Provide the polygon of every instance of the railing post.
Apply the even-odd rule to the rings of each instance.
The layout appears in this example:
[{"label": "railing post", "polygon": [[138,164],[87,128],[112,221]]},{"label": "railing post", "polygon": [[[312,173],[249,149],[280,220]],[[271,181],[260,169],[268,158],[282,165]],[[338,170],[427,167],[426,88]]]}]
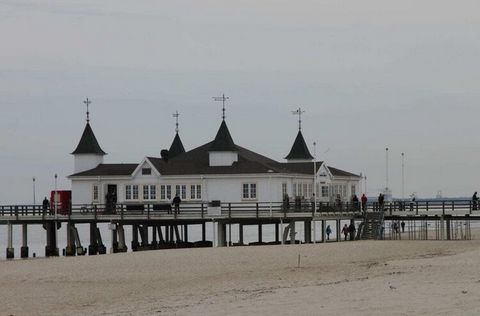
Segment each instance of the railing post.
[{"label": "railing post", "polygon": [[97,220],[97,205],[94,205],[94,219]]},{"label": "railing post", "polygon": [[231,203],[228,203],[228,217],[231,218]]},{"label": "railing post", "polygon": [[[426,201],[426,210],[428,213],[429,209],[429,201]],[[444,203],[444,202],[443,201],[443,203]]]},{"label": "railing post", "polygon": [[122,204],[121,207],[121,220],[125,219],[124,218],[124,204]]},{"label": "railing post", "polygon": [[150,206],[152,205],[148,204],[147,207],[147,219],[150,220]]},{"label": "railing post", "polygon": [[418,215],[418,201],[416,201],[416,215]]},{"label": "railing post", "polygon": [[204,216],[204,204],[202,201],[201,206],[201,217],[203,220]]},{"label": "railing post", "polygon": [[19,214],[18,213],[18,206],[15,206],[15,216],[18,221]]},{"label": "railing post", "polygon": [[445,201],[442,201],[442,213],[445,214]]},{"label": "railing post", "polygon": [[257,201],[256,206],[256,218],[260,217],[259,216],[259,204]]}]

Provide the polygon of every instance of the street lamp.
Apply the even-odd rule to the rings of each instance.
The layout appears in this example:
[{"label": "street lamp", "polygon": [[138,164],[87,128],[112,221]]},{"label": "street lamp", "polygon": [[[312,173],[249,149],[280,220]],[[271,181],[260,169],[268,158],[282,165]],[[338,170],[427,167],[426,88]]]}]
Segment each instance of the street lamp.
[{"label": "street lamp", "polygon": [[33,184],[33,204],[35,207],[36,203],[36,195],[35,184],[36,178],[34,177],[32,178]]},{"label": "street lamp", "polygon": [[55,214],[54,215],[54,223],[55,241],[54,250],[56,256],[57,254],[57,248],[58,242],[57,237],[58,239],[57,232],[57,216],[58,212],[57,207],[58,206],[57,199],[57,180],[58,176],[56,172],[54,176],[55,180],[55,184],[54,199],[54,205],[55,203],[54,210]]},{"label": "street lamp", "polygon": [[316,241],[316,224],[315,220],[317,209],[317,198],[316,194],[317,190],[317,175],[316,160],[317,160],[316,153],[316,142],[313,142],[314,152],[314,156],[313,185],[314,208],[314,213],[313,211],[314,216],[313,223],[313,243],[317,242]]}]

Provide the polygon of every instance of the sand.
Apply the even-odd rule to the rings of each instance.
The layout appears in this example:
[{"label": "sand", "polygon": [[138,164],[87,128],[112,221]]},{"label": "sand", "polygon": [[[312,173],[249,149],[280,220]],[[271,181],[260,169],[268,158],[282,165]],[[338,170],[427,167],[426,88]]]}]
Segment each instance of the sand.
[{"label": "sand", "polygon": [[266,315],[339,315],[349,313],[360,315],[480,315],[480,241],[362,241],[322,244],[166,250],[87,257],[0,261],[0,295],[2,302],[1,315],[243,315],[247,314]]}]

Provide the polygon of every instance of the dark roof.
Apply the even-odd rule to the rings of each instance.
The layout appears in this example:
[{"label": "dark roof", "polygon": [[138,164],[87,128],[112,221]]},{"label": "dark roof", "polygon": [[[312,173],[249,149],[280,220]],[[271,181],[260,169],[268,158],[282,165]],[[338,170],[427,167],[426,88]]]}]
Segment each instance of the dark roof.
[{"label": "dark roof", "polygon": [[360,177],[360,175],[355,174],[345,171],[332,167],[328,166],[329,169],[331,173],[335,176],[355,177]]},{"label": "dark roof", "polygon": [[236,151],[236,147],[226,124],[225,120],[223,120],[218,131],[216,136],[214,140],[211,144],[209,150],[210,151]]},{"label": "dark roof", "polygon": [[75,176],[126,176],[130,175],[134,172],[138,165],[139,164],[99,164],[96,168],[85,171],[71,175],[70,177]]},{"label": "dark roof", "polygon": [[301,160],[305,159],[308,160],[312,160],[313,158],[309,151],[303,136],[300,130],[299,131],[292,147],[290,152],[285,158],[285,159],[290,160],[300,159]]},{"label": "dark roof", "polygon": [[178,133],[176,133],[175,137],[170,147],[168,156],[169,158],[173,158],[179,155],[180,154],[185,153],[185,149]]},{"label": "dark roof", "polygon": [[89,123],[87,122],[86,126],[83,133],[79,143],[77,147],[72,153],[73,154],[89,154],[106,155],[106,154],[101,148],[97,140]]}]

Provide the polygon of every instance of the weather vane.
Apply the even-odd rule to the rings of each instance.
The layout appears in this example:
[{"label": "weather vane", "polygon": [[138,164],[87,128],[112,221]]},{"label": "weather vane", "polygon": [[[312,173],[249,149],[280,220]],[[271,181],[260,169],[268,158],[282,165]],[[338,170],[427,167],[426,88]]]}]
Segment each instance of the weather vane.
[{"label": "weather vane", "polygon": [[87,109],[86,116],[87,114],[87,124],[90,120],[89,115],[89,105],[93,102],[87,97],[85,101],[82,102],[86,105]]},{"label": "weather vane", "polygon": [[300,107],[296,110],[291,112],[293,113],[291,114],[298,115],[299,119],[299,130],[301,130],[301,118],[302,114],[306,111],[303,111]]},{"label": "weather vane", "polygon": [[180,115],[178,111],[177,111],[172,115],[176,120],[176,128],[175,130],[178,135],[179,129],[179,117]]},{"label": "weather vane", "polygon": [[228,98],[230,97],[226,97],[223,93],[222,96],[218,97],[213,97],[214,101],[222,101],[222,106],[223,104],[222,111],[222,119],[225,120],[225,101],[230,99]]}]

